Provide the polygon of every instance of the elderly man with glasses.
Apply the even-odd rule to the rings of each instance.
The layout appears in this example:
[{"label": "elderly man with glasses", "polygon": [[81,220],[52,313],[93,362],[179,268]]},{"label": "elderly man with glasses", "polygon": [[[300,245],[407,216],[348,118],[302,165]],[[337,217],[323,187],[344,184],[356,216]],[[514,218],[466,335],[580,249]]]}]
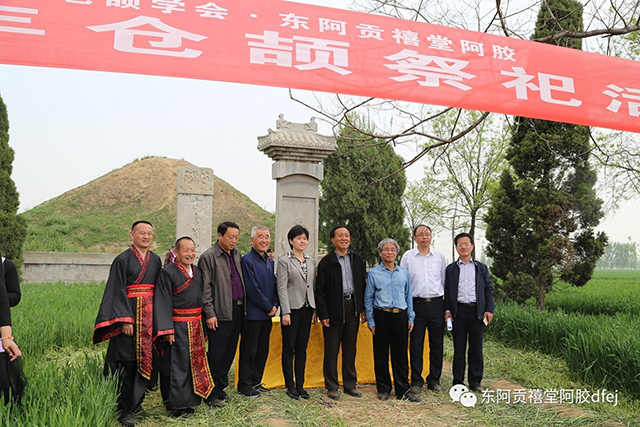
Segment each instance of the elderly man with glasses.
[{"label": "elderly man with glasses", "polygon": [[389,398],[392,386],[389,370],[389,356],[391,352],[391,361],[396,398],[420,403],[420,398],[412,393],[409,386],[409,379],[407,350],[408,336],[413,327],[414,319],[411,285],[408,271],[395,263],[400,248],[395,240],[387,238],[378,243],[378,251],[382,262],[368,272],[364,301],[365,313],[369,328],[373,335],[374,366],[378,398],[383,401]]}]

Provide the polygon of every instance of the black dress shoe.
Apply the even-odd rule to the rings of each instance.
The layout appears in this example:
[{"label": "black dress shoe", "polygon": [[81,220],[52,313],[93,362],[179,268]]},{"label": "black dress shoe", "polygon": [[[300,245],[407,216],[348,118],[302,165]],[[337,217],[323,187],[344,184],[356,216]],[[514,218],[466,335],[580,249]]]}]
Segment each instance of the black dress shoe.
[{"label": "black dress shoe", "polygon": [[344,390],[346,394],[347,394],[354,397],[362,397],[362,394],[354,388],[355,389],[346,389]]},{"label": "black dress shoe", "polygon": [[253,389],[261,393],[265,393],[270,391],[271,390],[267,388],[264,386],[265,385],[261,383],[253,387]]},{"label": "black dress shoe", "polygon": [[291,390],[287,389],[286,392],[287,396],[295,400],[299,400],[300,399],[300,395],[297,390]]},{"label": "black dress shoe", "polygon": [[417,396],[415,395],[410,391],[406,392],[403,396],[397,396],[397,399],[402,400],[406,400],[410,402],[415,402],[413,403],[421,402],[421,399]]},{"label": "black dress shoe", "polygon": [[137,423],[137,420],[130,414],[129,414],[119,418],[119,421],[122,426],[129,427],[135,427]]},{"label": "black dress shoe", "polygon": [[328,394],[327,392],[328,397],[334,400],[338,400],[340,399],[340,395],[338,390],[328,390]]},{"label": "black dress shoe", "polygon": [[380,392],[382,393],[378,393],[378,399],[382,401],[385,401],[389,399],[390,395],[390,393],[386,392]]},{"label": "black dress shoe", "polygon": [[143,417],[147,417],[149,416],[147,412],[143,409],[142,405],[138,405],[138,406],[135,410],[134,408],[133,414],[134,416]]},{"label": "black dress shoe", "polygon": [[177,418],[193,414],[196,411],[192,408],[186,408],[182,409],[172,410],[170,412],[171,417]]},{"label": "black dress shoe", "polygon": [[229,401],[230,399],[229,395],[225,392],[222,392],[222,393],[219,397],[220,400],[223,401]]},{"label": "black dress shoe", "polygon": [[248,388],[248,389],[239,390],[238,392],[244,396],[250,398],[256,398],[260,396],[260,392],[252,388]]},{"label": "black dress shoe", "polygon": [[218,398],[214,398],[210,400],[206,400],[205,403],[209,406],[213,408],[221,408],[224,406],[222,401]]},{"label": "black dress shoe", "polygon": [[483,390],[483,389],[479,384],[477,385],[470,386],[472,385],[470,385],[469,389],[472,391],[478,392],[482,392]]},{"label": "black dress shoe", "polygon": [[440,384],[433,384],[428,386],[428,389],[433,391],[438,392],[442,391]]},{"label": "black dress shoe", "polygon": [[304,389],[301,389],[297,390],[298,394],[299,394],[300,398],[305,399],[310,399],[310,394]]}]

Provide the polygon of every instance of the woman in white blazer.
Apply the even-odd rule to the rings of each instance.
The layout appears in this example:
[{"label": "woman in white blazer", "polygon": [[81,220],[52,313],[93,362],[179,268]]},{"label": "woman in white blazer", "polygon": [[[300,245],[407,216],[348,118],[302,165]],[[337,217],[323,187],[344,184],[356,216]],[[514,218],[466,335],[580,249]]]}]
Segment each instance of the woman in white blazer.
[{"label": "woman in white blazer", "polygon": [[[282,344],[282,367],[287,395],[294,399],[309,399],[310,395],[304,388],[306,356],[306,351],[310,333],[311,324],[317,321],[315,310],[314,288],[315,276],[315,260],[304,253],[308,243],[309,233],[307,229],[299,224],[290,229],[287,236],[291,251],[278,259],[277,274],[277,288],[281,312]],[[294,375],[294,357],[295,359],[295,378]]]}]

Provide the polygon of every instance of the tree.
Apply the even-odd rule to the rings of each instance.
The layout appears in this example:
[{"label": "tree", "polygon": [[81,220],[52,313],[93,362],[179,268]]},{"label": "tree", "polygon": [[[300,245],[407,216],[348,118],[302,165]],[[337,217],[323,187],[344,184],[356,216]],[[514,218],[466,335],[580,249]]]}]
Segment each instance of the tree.
[{"label": "tree", "polygon": [[[492,204],[486,217],[488,245],[487,253],[493,259],[492,272],[502,280],[501,291],[508,297],[522,303],[528,297],[535,297],[538,308],[544,309],[546,294],[557,280],[561,280],[580,287],[590,279],[597,260],[603,254],[607,239],[603,233],[595,235],[594,230],[603,216],[602,201],[595,194],[596,173],[589,162],[590,144],[589,129],[583,126],[517,117],[517,126],[507,151],[507,159],[511,167],[502,174],[499,186],[492,198]],[[580,32],[582,28],[581,14],[575,11],[582,6],[574,0],[549,0],[544,3],[538,16],[534,38],[544,38],[559,31]],[[555,39],[548,42],[576,49],[581,47],[580,39]]]},{"label": "tree", "polygon": [[15,184],[11,178],[12,169],[12,165],[14,158],[14,151],[9,145],[9,121],[6,107],[0,95],[0,250],[5,257],[14,259],[19,267],[21,263],[22,257],[22,245],[26,237],[26,232],[27,228],[25,219],[21,215],[17,215],[19,204],[19,196]]},{"label": "tree", "polygon": [[[320,236],[326,245],[330,245],[329,232],[333,226],[343,224],[348,225],[352,233],[351,247],[370,265],[376,264],[378,259],[377,245],[383,238],[390,237],[396,240],[402,249],[407,249],[410,235],[409,231],[404,225],[405,212],[402,199],[406,184],[405,173],[396,174],[392,179],[376,182],[382,177],[399,168],[402,160],[394,151],[392,147],[378,141],[365,140],[351,129],[342,127],[337,138],[338,150],[324,160],[325,175],[321,185],[321,195],[319,205],[320,227]],[[361,118],[354,117],[353,121],[361,121]],[[366,127],[365,123],[360,122],[359,126]]]},{"label": "tree", "polygon": [[[405,207],[406,215],[406,220],[411,231],[421,224],[427,224],[435,231],[444,227],[443,217],[445,212],[443,208],[443,204],[436,197],[432,197],[432,193],[430,193],[429,188],[423,180],[417,180],[408,184],[403,197],[403,203]],[[411,246],[413,249],[415,243],[412,238]]]},{"label": "tree", "polygon": [[594,131],[595,148],[593,152],[595,163],[599,167],[602,178],[599,183],[599,192],[606,196],[606,204],[609,210],[615,210],[621,201],[640,198],[640,135],[627,132],[604,130]]},{"label": "tree", "polygon": [[[504,167],[504,159],[507,141],[506,127],[499,123],[496,115],[491,115],[455,142],[429,151],[431,164],[425,168],[425,182],[433,196],[443,204],[446,217],[450,219],[450,224],[456,224],[460,227],[459,231],[466,231],[475,236],[490,200],[490,191],[497,182]],[[434,122],[434,132],[444,138],[455,133],[458,128],[467,128],[469,124],[477,121],[482,114],[476,111],[452,110]],[[455,232],[457,228],[452,225],[451,229]]]},{"label": "tree", "polygon": [[[599,183],[599,193],[605,195],[607,210],[615,210],[621,201],[640,198],[640,136],[636,133],[603,129],[595,129],[592,136],[595,146],[593,153],[602,178]],[[602,49],[613,55],[619,56],[638,61],[640,57],[640,38],[637,31],[615,38],[608,38],[606,45]],[[633,23],[638,24],[640,18],[636,17]]]}]

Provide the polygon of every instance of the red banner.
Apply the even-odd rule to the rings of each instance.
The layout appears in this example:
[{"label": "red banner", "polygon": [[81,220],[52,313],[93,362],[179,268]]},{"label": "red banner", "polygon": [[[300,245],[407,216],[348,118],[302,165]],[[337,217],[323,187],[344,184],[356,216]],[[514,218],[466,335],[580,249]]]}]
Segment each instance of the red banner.
[{"label": "red banner", "polygon": [[0,63],[182,77],[294,88],[450,106],[593,126],[640,132],[640,64],[633,61],[521,40],[381,16],[276,0],[96,0],[0,0]]}]

